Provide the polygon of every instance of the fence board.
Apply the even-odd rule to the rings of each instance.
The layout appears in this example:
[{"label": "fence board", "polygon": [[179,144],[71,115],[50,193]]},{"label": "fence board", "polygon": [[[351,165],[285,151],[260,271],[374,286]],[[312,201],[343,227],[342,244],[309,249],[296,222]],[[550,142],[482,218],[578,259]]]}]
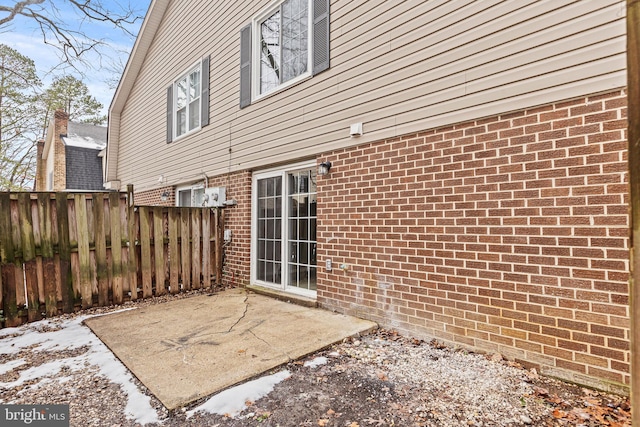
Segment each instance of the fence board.
[{"label": "fence board", "polygon": [[57,289],[59,285],[56,274],[54,254],[52,238],[52,228],[53,230],[52,218],[51,199],[49,194],[45,193],[39,193],[37,198],[40,238],[40,246],[42,269],[42,280],[44,295],[45,312],[47,316],[52,316],[56,315],[58,311],[57,299]]},{"label": "fence board", "polygon": [[201,216],[201,210],[192,210],[191,214],[192,246],[191,254],[192,260],[191,270],[192,276],[191,281],[193,289],[200,289],[201,285],[201,268],[203,260],[201,254],[201,229],[202,225]]},{"label": "fence board", "polygon": [[17,304],[19,308],[23,308],[27,302],[25,290],[24,275],[24,265],[22,261],[22,241],[21,230],[19,225],[20,221],[18,204],[17,197],[12,198],[10,205],[11,219],[11,233],[13,237],[15,256],[16,257],[14,267],[15,267],[16,295]]},{"label": "fence board", "polygon": [[41,318],[39,307],[39,295],[37,271],[37,264],[35,254],[35,242],[33,230],[33,224],[30,195],[29,193],[19,193],[18,198],[19,226],[21,235],[22,245],[22,258],[24,265],[24,276],[26,288],[26,293],[28,320],[32,322]]},{"label": "fence board", "polygon": [[2,291],[3,313],[5,320],[5,326],[9,327],[18,326],[21,322],[18,312],[16,289],[15,285],[16,281],[15,254],[13,239],[4,237],[5,236],[12,236],[11,217],[11,202],[9,193],[0,193],[0,236],[4,236],[0,241],[0,259],[1,273],[3,285]]},{"label": "fence board", "polygon": [[[133,206],[132,189],[127,195],[116,193],[0,193],[0,306],[3,318],[2,326],[17,326],[26,321],[36,320],[44,313],[48,318],[62,312],[68,313],[78,309],[124,302],[129,290],[132,299],[148,297],[210,286],[214,271],[217,279],[220,265],[213,265],[221,254],[220,241],[215,236],[220,233],[220,210],[198,208]],[[140,280],[141,293],[136,292]]]},{"label": "fence board", "polygon": [[104,195],[101,193],[95,193],[93,196],[94,234],[96,267],[96,273],[98,289],[98,305],[105,306],[109,304],[109,289],[107,265],[107,257],[106,240],[104,210]]},{"label": "fence board", "polygon": [[170,290],[171,294],[175,294],[179,292],[180,288],[179,284],[180,266],[179,234],[179,212],[177,208],[169,209],[168,221],[169,237],[169,260],[170,282]]},{"label": "fence board", "polygon": [[154,239],[153,237],[154,249],[155,277],[156,286],[155,289],[157,296],[166,294],[165,276],[164,226],[163,213],[162,207],[153,207],[153,221]]},{"label": "fence board", "polygon": [[88,225],[86,195],[77,195],[74,197],[75,203],[76,223],[77,229],[78,259],[79,281],[79,287],[80,291],[82,308],[88,308],[93,305],[91,275],[90,249],[89,244],[89,229]]},{"label": "fence board", "polygon": [[142,206],[138,209],[140,229],[140,241],[141,257],[140,262],[142,274],[142,295],[144,299],[153,295],[152,288],[152,278],[151,255],[150,226],[150,208]]},{"label": "fence board", "polygon": [[191,249],[190,241],[191,237],[190,230],[190,208],[180,208],[180,233],[182,268],[182,277],[181,275],[183,290],[191,290],[190,269],[191,263]]},{"label": "fence board", "polygon": [[114,305],[123,303],[123,264],[122,241],[121,224],[120,201],[120,194],[114,192],[109,195],[110,213],[111,245],[110,243],[111,253],[111,265],[112,291]]},{"label": "fence board", "polygon": [[73,312],[77,294],[74,291],[71,270],[71,252],[70,235],[68,214],[69,210],[69,205],[66,193],[56,193],[56,212],[58,241],[57,241],[59,264],[59,280],[61,288],[62,309],[64,313],[69,313]]},{"label": "fence board", "polygon": [[[36,198],[31,200],[30,205],[33,230],[32,228],[34,244],[37,251],[41,251],[42,241],[41,230],[41,226],[40,222],[44,220],[40,214],[40,199],[36,193]],[[36,254],[35,260],[36,264],[36,281],[38,290],[37,294],[39,307],[45,307],[45,299],[43,261],[43,257],[40,252],[40,256]]]}]

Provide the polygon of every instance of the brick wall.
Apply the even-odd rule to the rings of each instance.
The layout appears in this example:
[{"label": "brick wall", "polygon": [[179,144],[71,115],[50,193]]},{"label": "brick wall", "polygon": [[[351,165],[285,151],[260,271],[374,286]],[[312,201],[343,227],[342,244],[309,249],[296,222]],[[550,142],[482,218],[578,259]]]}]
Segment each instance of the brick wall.
[{"label": "brick wall", "polygon": [[548,374],[591,386],[625,393],[629,382],[628,257],[626,92],[616,91],[447,127],[323,154],[334,163],[329,175],[318,178],[318,264],[332,258],[333,272],[319,268],[318,299],[321,306],[373,320],[408,334],[488,352],[497,352]]},{"label": "brick wall", "polygon": [[244,286],[249,284],[250,276],[250,252],[251,230],[251,174],[248,170],[224,175],[209,179],[209,187],[226,187],[226,200],[235,200],[238,204],[224,208],[225,220],[224,228],[232,231],[232,239],[230,243],[226,243],[224,249],[223,284],[230,286]]},{"label": "brick wall", "polygon": [[[176,206],[175,195],[175,188],[171,186],[166,186],[164,187],[160,187],[149,190],[138,192],[134,189],[134,202],[136,205],[155,206]],[[166,201],[162,201],[162,194],[166,192],[168,196]]]},{"label": "brick wall", "polygon": [[[224,208],[225,222],[224,228],[232,231],[232,241],[224,244],[223,284],[229,286],[243,286],[249,284],[250,269],[251,207],[251,172],[243,171],[209,178],[208,187],[226,187],[226,194],[227,200],[233,199],[238,203],[234,206],[228,206]],[[156,205],[175,206],[175,187],[169,186],[138,192],[134,191],[135,205]],[[166,202],[161,202],[161,194],[166,191],[170,194]]]}]

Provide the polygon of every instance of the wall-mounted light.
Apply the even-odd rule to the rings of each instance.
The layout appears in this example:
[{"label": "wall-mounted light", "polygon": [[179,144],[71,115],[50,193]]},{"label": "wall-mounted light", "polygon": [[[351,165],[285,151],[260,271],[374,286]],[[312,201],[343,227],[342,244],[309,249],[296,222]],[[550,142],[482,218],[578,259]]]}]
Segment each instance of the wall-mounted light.
[{"label": "wall-mounted light", "polygon": [[318,175],[323,176],[328,174],[330,169],[332,165],[330,161],[325,161],[321,163],[320,163],[317,171]]},{"label": "wall-mounted light", "polygon": [[168,201],[170,195],[168,191],[164,191],[161,195],[161,201],[164,202]]}]

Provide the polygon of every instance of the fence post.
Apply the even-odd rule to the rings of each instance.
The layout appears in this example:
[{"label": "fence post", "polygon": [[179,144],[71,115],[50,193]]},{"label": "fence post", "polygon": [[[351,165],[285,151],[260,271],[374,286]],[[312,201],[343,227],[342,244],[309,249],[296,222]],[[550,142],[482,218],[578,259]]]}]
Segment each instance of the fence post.
[{"label": "fence post", "polygon": [[225,209],[216,208],[216,226],[215,230],[216,252],[216,280],[217,284],[221,284],[223,275],[223,238],[225,218]]},{"label": "fence post", "polygon": [[136,236],[137,236],[136,229],[134,195],[133,184],[127,184],[127,222],[129,238],[128,244],[129,254],[128,262],[129,266],[128,276],[129,280],[131,299],[133,300],[137,299],[137,259]]}]

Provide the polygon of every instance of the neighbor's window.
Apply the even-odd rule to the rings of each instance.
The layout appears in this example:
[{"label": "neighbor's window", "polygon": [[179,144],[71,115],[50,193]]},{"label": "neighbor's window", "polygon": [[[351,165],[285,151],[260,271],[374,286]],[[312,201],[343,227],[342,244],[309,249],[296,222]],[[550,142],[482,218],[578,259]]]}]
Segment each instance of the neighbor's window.
[{"label": "neighbor's window", "polygon": [[202,207],[204,203],[204,195],[205,193],[203,184],[196,184],[194,185],[184,186],[176,188],[176,205],[186,207]]},{"label": "neighbor's window", "polygon": [[267,93],[277,88],[281,85],[299,76],[308,73],[309,69],[311,47],[309,34],[310,22],[310,0],[286,0],[274,9],[268,12],[267,16],[257,22],[258,36],[259,40],[256,55],[259,59],[259,70],[258,74],[259,94]]}]

